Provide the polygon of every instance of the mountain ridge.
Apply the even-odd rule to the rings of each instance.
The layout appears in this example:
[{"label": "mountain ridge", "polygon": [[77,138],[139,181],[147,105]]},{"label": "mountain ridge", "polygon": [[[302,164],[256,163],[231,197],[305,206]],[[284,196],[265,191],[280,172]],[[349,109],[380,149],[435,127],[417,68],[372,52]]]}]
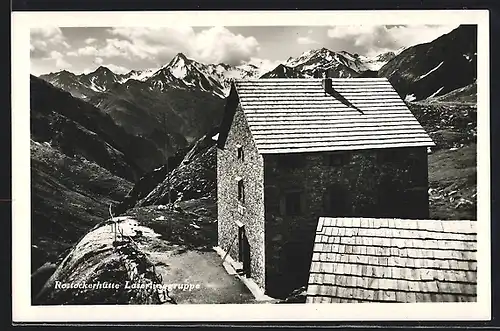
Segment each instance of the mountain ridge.
[{"label": "mountain ridge", "polygon": [[100,93],[107,92],[119,85],[124,84],[133,79],[145,83],[144,87],[161,92],[165,89],[198,89],[212,93],[221,98],[225,98],[229,91],[231,79],[282,77],[279,71],[295,72],[292,77],[311,77],[316,74],[322,73],[327,69],[332,69],[337,73],[335,77],[356,77],[366,70],[372,70],[381,65],[388,53],[381,54],[372,58],[361,56],[344,51],[335,52],[323,47],[319,49],[314,49],[304,52],[296,58],[291,57],[278,65],[270,71],[264,71],[255,64],[247,63],[234,66],[223,63],[206,64],[188,57],[182,53],[178,53],[166,64],[156,69],[138,70],[133,69],[123,74],[114,73],[111,69],[101,65],[90,73],[77,75],[67,70],[41,75],[39,77],[71,93],[77,97],[89,100]]},{"label": "mountain ridge", "polygon": [[477,77],[477,25],[462,25],[446,34],[441,36],[430,42],[421,44],[406,48],[380,68],[378,72],[378,77],[386,77],[396,89],[402,98],[408,101],[417,101],[440,96],[473,83]]}]

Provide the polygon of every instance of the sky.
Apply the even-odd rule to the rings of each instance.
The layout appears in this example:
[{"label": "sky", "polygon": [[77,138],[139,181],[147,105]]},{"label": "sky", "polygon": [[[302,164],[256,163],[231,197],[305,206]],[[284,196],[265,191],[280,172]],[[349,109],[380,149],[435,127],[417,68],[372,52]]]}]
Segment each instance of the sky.
[{"label": "sky", "polygon": [[122,27],[54,27],[34,28],[30,30],[30,54],[31,62],[30,73],[37,75],[59,71],[64,69],[78,74],[91,72],[101,65],[105,66],[117,73],[125,73],[131,70],[157,69],[166,64],[179,52],[202,63],[226,63],[232,65],[251,63],[271,70],[290,57],[296,57],[308,50],[325,47],[333,51],[345,51],[367,56],[373,56],[389,51],[395,51],[402,47],[407,47],[431,41],[457,27],[456,25],[338,25],[336,26],[233,26],[197,27],[185,26],[160,28]]}]

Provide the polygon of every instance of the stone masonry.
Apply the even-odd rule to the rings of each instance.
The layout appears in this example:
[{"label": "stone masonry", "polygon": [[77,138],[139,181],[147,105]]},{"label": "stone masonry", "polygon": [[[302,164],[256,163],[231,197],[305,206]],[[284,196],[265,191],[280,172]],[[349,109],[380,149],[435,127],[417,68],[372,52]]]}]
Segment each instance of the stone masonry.
[{"label": "stone masonry", "polygon": [[[280,159],[287,155],[265,155],[264,159],[266,255],[266,289],[269,295],[283,297],[295,289],[306,284],[312,252],[312,247],[318,218],[322,216],[416,218],[428,218],[427,169],[427,149],[421,147],[354,151],[348,152],[348,161],[344,164],[333,166],[323,162],[329,153],[305,153],[297,156],[305,159],[299,167],[280,167]],[[340,216],[334,210],[325,210],[325,192],[333,183],[342,188],[347,207]],[[300,215],[284,215],[280,207],[284,193],[291,190],[302,192],[302,211]]]},{"label": "stone masonry", "polygon": [[[250,275],[261,288],[265,288],[265,260],[264,215],[264,174],[263,157],[258,153],[241,108],[238,106],[234,116],[228,136],[223,149],[218,149],[217,157],[218,185],[217,189],[218,199],[218,245],[225,251],[229,250],[229,254],[233,259],[238,260],[238,227],[237,222],[243,223],[250,247]],[[243,181],[245,200],[243,204],[238,200],[238,185],[237,181],[240,177]],[[243,151],[243,160],[238,159],[237,150],[240,145]]]}]

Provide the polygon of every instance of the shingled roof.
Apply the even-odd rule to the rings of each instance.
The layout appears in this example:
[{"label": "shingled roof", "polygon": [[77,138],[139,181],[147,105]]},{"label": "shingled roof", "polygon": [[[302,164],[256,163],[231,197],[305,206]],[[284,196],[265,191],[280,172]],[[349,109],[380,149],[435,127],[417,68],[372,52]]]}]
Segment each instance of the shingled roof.
[{"label": "shingled roof", "polygon": [[433,142],[386,78],[330,78],[331,85],[324,89],[324,79],[268,79],[236,80],[233,86],[236,90],[239,102],[244,112],[259,153],[265,154],[366,149],[379,148],[421,146],[434,146]]},{"label": "shingled roof", "polygon": [[459,221],[347,218],[320,218],[318,223],[307,291],[307,303],[330,302],[456,302],[477,300],[476,283],[477,272],[476,251],[476,221]]}]

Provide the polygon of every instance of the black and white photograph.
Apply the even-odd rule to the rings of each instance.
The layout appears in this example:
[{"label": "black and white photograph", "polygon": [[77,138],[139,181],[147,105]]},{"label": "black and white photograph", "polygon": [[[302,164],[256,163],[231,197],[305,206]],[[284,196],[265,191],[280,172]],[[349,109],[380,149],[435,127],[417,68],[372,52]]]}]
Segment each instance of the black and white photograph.
[{"label": "black and white photograph", "polygon": [[[417,316],[418,306],[437,317],[461,308],[463,316],[489,316],[489,261],[478,261],[489,255],[489,204],[487,194],[488,167],[479,164],[488,161],[488,120],[487,53],[481,33],[487,32],[487,12],[438,13],[429,11],[429,16],[371,12],[357,17],[340,13],[303,14],[304,20],[281,20],[234,18],[225,24],[224,16],[193,16],[187,21],[162,19],[162,13],[135,15],[143,20],[131,24],[125,13],[109,17],[75,15],[73,25],[63,12],[51,19],[31,20],[23,29],[23,59],[29,59],[20,73],[24,88],[17,111],[23,154],[23,184],[24,203],[13,235],[23,236],[18,245],[19,281],[23,280],[23,303],[32,308],[60,309],[59,320],[65,321],[65,307],[95,308],[78,316],[88,316],[111,307],[131,316],[127,307],[151,308],[158,319],[161,311],[193,313],[203,306],[205,314],[220,319],[250,303],[239,316],[269,316],[274,309],[293,311],[291,318],[319,317],[341,319],[341,312],[374,314],[370,305],[390,320],[392,308],[407,316]],[[478,303],[487,303],[486,311],[478,308]],[[455,308],[427,305],[443,303]]]}]

